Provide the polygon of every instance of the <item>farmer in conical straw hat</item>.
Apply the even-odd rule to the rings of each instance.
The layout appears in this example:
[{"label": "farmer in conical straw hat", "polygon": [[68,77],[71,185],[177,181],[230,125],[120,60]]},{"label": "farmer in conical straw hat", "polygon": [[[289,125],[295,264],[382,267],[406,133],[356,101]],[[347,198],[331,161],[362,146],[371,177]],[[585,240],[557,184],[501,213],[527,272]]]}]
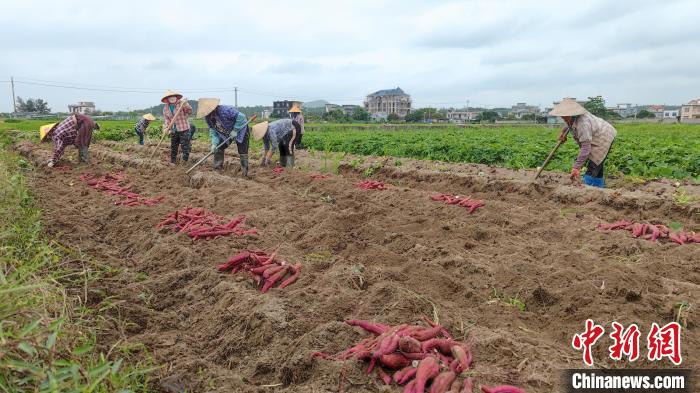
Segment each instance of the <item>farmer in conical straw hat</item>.
[{"label": "farmer in conical straw hat", "polygon": [[52,167],[56,165],[62,156],[66,146],[73,144],[78,148],[79,154],[79,162],[89,163],[89,147],[91,140],[93,130],[100,130],[99,125],[88,116],[80,114],[73,114],[57,124],[42,126],[40,130],[40,137],[43,142],[52,139],[54,146],[52,159],[47,163],[48,167]]},{"label": "farmer in conical straw hat", "polygon": [[261,165],[266,166],[272,164],[272,156],[276,149],[280,149],[280,164],[285,167],[294,167],[294,146],[296,138],[301,133],[301,126],[297,121],[290,119],[280,119],[270,123],[263,122],[253,126],[252,133],[255,140],[263,139],[264,148],[264,152]]},{"label": "farmer in conical straw hat", "polygon": [[165,105],[163,109],[164,121],[164,127],[171,123],[175,114],[182,105],[182,108],[175,119],[170,129],[162,131],[171,135],[171,163],[175,164],[177,159],[178,151],[178,146],[182,146],[182,158],[184,162],[188,161],[190,150],[190,130],[189,117],[192,113],[192,108],[186,99],[183,100],[183,95],[173,90],[168,90],[163,96],[161,100]]},{"label": "farmer in conical straw hat", "polygon": [[[571,180],[580,180],[580,169],[586,164],[587,170],[583,178],[584,184],[597,187],[604,187],[604,164],[616,136],[617,131],[611,124],[587,111],[584,107],[577,103],[574,99],[566,98],[554,107],[550,113],[551,116],[560,116],[571,129],[573,138],[578,144],[580,149],[571,171]],[[564,127],[559,137],[562,142],[566,141],[566,127]]]},{"label": "farmer in conical straw hat", "polygon": [[139,137],[139,144],[144,146],[144,135],[150,123],[155,120],[155,116],[149,113],[150,114],[145,114],[139,120],[134,127],[134,130]]},{"label": "farmer in conical straw hat", "polygon": [[200,98],[198,102],[197,114],[196,117],[205,119],[209,128],[211,139],[211,148],[214,155],[214,169],[222,169],[224,158],[224,151],[234,139],[229,140],[225,145],[217,149],[217,147],[230,137],[232,132],[235,131],[235,140],[240,160],[242,172],[243,176],[248,176],[248,167],[249,127],[246,125],[247,119],[244,113],[238,111],[235,107],[226,105],[220,105],[220,100],[217,98]]},{"label": "farmer in conical straw hat", "polygon": [[298,149],[303,149],[302,141],[302,137],[305,131],[304,127],[304,123],[305,119],[302,113],[300,105],[298,103],[294,103],[292,107],[288,112],[292,120],[296,120],[301,126],[301,130],[299,134],[296,139],[295,147]]}]

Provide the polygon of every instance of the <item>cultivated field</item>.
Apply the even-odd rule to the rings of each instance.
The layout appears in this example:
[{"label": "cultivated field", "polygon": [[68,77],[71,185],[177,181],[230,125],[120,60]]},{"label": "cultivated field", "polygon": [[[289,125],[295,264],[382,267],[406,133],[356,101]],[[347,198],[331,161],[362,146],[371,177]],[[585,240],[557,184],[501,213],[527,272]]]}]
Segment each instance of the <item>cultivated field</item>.
[{"label": "cultivated field", "polygon": [[[555,131],[540,128],[397,131],[310,130],[303,141],[316,150],[299,152],[297,169],[279,173],[257,166],[260,148],[255,144],[250,179],[240,178],[237,159],[228,153],[226,169],[220,174],[203,165],[188,178],[183,165],[168,166],[165,147],[152,159],[136,142],[99,141],[91,147],[92,165],[76,165],[75,148],[69,148],[61,170],[45,169],[52,145],[23,140],[13,147],[29,163],[24,174],[42,212],[47,237],[111,270],[109,285],[98,290],[84,288],[89,307],[99,308],[106,303],[114,324],[98,333],[96,343],[106,354],[113,345],[143,345],[161,368],[153,372],[153,386],[167,391],[318,392],[400,392],[365,374],[366,363],[350,360],[343,363],[311,357],[315,351],[335,354],[368,336],[365,332],[342,322],[353,318],[389,324],[422,324],[424,315],[440,323],[458,340],[470,343],[474,361],[467,373],[479,385],[513,384],[533,393],[557,391],[561,369],[581,367],[581,353],[571,348],[571,340],[589,318],[609,328],[611,322],[637,323],[645,334],[651,324],[678,321],[683,325],[683,368],[700,367],[697,308],[700,244],[679,245],[665,239],[654,242],[634,237],[627,231],[597,231],[597,225],[623,219],[667,225],[675,230],[700,231],[700,187],[697,183],[700,129],[666,125],[656,130],[643,126],[622,126],[612,159],[613,171],[644,178],[664,176],[685,180],[620,182],[621,188],[598,190],[571,184],[566,173],[548,172],[536,183],[533,170],[511,170],[488,165],[428,161],[475,161],[524,169],[538,165],[554,142]],[[220,273],[216,267],[245,248],[271,251],[279,246],[279,255],[291,263],[302,263],[302,272],[297,283],[262,294],[250,275]],[[172,212],[187,206],[204,208],[229,219],[243,214],[259,234],[199,240],[155,226]],[[113,198],[88,186],[79,176],[120,172],[140,195],[165,198],[154,206],[117,206]],[[465,208],[431,200],[435,194],[454,194],[482,201],[484,205],[470,215]],[[597,367],[621,367],[607,357],[607,341],[593,350]],[[570,141],[553,166],[564,171],[575,154]],[[386,182],[388,190],[361,190],[354,183],[369,179]],[[130,125],[106,123],[105,136],[131,132]],[[671,363],[641,360],[634,367],[669,368]],[[209,145],[203,139],[195,145],[193,160],[201,157]],[[395,157],[367,157],[316,151],[320,149]],[[10,123],[3,128],[34,129],[34,125]],[[311,177],[321,171],[329,177]]]}]

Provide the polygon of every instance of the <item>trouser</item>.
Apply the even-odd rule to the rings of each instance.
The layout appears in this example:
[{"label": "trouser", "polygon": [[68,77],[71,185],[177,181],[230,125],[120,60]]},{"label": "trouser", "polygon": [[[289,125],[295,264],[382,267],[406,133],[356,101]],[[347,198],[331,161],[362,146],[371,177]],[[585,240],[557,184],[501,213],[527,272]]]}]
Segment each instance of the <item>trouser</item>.
[{"label": "trouser", "polygon": [[583,177],[584,184],[596,187],[605,188],[604,169],[604,165],[606,161],[610,151],[610,149],[603,160],[598,164],[595,163],[589,159],[586,164],[587,169]]},{"label": "trouser", "polygon": [[[247,176],[248,170],[248,162],[249,140],[250,136],[248,132],[241,143],[235,140],[241,164],[242,171],[244,176]],[[224,152],[227,147],[224,147],[217,150],[214,154],[214,169],[221,169],[223,165],[224,157]]]},{"label": "trouser", "polygon": [[300,135],[297,135],[295,143],[295,148],[298,149],[303,149],[302,140],[303,134],[298,134]]},{"label": "trouser", "polygon": [[137,132],[137,134],[139,138],[139,143],[140,145],[144,145],[144,133],[141,133]]},{"label": "trouser", "polygon": [[289,133],[282,137],[280,142],[278,146],[280,153],[280,162],[281,166],[286,167],[294,167],[294,150],[296,142],[300,135],[293,131]]},{"label": "trouser", "polygon": [[89,148],[87,147],[79,147],[78,150],[78,154],[79,162],[89,163]]},{"label": "trouser", "polygon": [[171,133],[171,163],[175,163],[177,159],[178,151],[178,147],[182,145],[182,158],[184,162],[188,161],[190,150],[190,129],[182,132],[179,131]]},{"label": "trouser", "polygon": [[193,123],[190,123],[190,141],[194,140],[194,136],[196,132],[197,128],[196,127]]}]

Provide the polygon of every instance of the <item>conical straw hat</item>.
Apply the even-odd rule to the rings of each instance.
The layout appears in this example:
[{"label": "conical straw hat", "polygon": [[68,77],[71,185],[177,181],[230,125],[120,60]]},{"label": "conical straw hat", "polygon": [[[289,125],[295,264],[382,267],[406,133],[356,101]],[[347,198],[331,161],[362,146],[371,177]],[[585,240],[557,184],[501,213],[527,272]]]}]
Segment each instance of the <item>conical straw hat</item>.
[{"label": "conical straw hat", "polygon": [[39,134],[40,136],[40,140],[44,140],[49,132],[57,123],[53,123],[51,124],[40,126]]},{"label": "conical straw hat", "polygon": [[200,98],[198,101],[197,111],[196,118],[202,118],[206,116],[216,109],[220,102],[220,99],[216,98]]},{"label": "conical straw hat", "polygon": [[143,118],[149,121],[154,121],[155,119],[155,118],[152,114],[148,113],[149,114],[145,114],[144,113]]},{"label": "conical straw hat", "polygon": [[167,90],[163,96],[160,102],[167,103],[167,98],[171,96],[175,96],[179,99],[183,97],[184,96],[180,93],[172,90]]},{"label": "conical straw hat", "polygon": [[558,104],[550,111],[549,115],[554,116],[577,116],[586,113],[586,109],[574,100],[570,98],[564,99]]},{"label": "conical straw hat", "polygon": [[301,113],[302,111],[299,105],[295,103],[292,107],[292,108],[288,110],[288,113]]},{"label": "conical straw hat", "polygon": [[254,140],[261,140],[264,136],[268,129],[269,123],[270,122],[265,121],[260,123],[253,126],[252,129],[252,133]]}]

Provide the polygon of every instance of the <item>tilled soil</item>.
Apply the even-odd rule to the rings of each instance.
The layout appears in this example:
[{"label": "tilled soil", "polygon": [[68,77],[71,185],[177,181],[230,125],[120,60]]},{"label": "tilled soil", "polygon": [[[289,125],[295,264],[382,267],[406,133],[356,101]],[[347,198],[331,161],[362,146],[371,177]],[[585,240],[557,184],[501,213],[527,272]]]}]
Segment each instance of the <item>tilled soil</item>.
[{"label": "tilled soil", "polygon": [[[691,303],[681,314],[683,368],[697,368],[700,343],[696,310],[700,292],[700,246],[633,239],[628,231],[601,233],[595,225],[620,219],[683,224],[687,230],[700,230],[700,208],[697,203],[678,205],[672,197],[669,181],[631,191],[620,189],[599,190],[567,184],[564,175],[548,174],[538,184],[530,181],[533,172],[504,170],[476,165],[456,165],[438,170],[428,161],[401,160],[401,165],[387,165],[388,159],[345,160],[336,167],[340,174],[314,181],[308,171],[328,164],[327,159],[314,158],[303,152],[297,158],[298,169],[275,174],[252,159],[251,179],[240,178],[235,159],[224,172],[213,172],[207,163],[186,177],[184,165],[171,166],[163,163],[164,150],[153,160],[139,146],[105,143],[91,146],[92,164],[79,166],[67,161],[71,171],[50,171],[38,165],[30,176],[49,234],[67,246],[122,271],[107,293],[126,301],[112,311],[128,322],[105,334],[104,340],[144,343],[162,365],[158,384],[163,391],[322,392],[401,391],[381,386],[375,377],[364,375],[364,364],[311,359],[312,351],[339,352],[366,335],[342,322],[347,319],[366,319],[390,324],[419,323],[422,316],[436,317],[459,339],[474,340],[474,377],[477,384],[514,384],[533,392],[558,392],[561,369],[582,367],[581,353],[571,348],[572,335],[581,332],[588,317],[610,330],[611,321],[640,325],[642,358],[631,367],[669,368],[672,363],[646,361],[646,336],[653,321],[662,324],[675,320],[678,302]],[[300,281],[284,289],[261,294],[249,277],[218,273],[215,266],[246,247],[270,250],[279,245],[281,258],[304,264]],[[184,206],[202,207],[229,218],[243,213],[260,235],[197,240],[154,227],[169,213]],[[160,206],[115,207],[114,198],[93,190],[77,178],[84,173],[105,173],[123,170],[136,191],[148,197],[166,196]],[[486,205],[469,216],[466,209],[429,200],[437,192],[464,195],[485,201]],[[48,161],[50,145],[18,144],[15,149],[39,165]],[[596,366],[610,368],[631,366],[607,358],[608,337],[594,347]],[[353,187],[365,174],[391,185],[388,191],[365,191]]]}]

